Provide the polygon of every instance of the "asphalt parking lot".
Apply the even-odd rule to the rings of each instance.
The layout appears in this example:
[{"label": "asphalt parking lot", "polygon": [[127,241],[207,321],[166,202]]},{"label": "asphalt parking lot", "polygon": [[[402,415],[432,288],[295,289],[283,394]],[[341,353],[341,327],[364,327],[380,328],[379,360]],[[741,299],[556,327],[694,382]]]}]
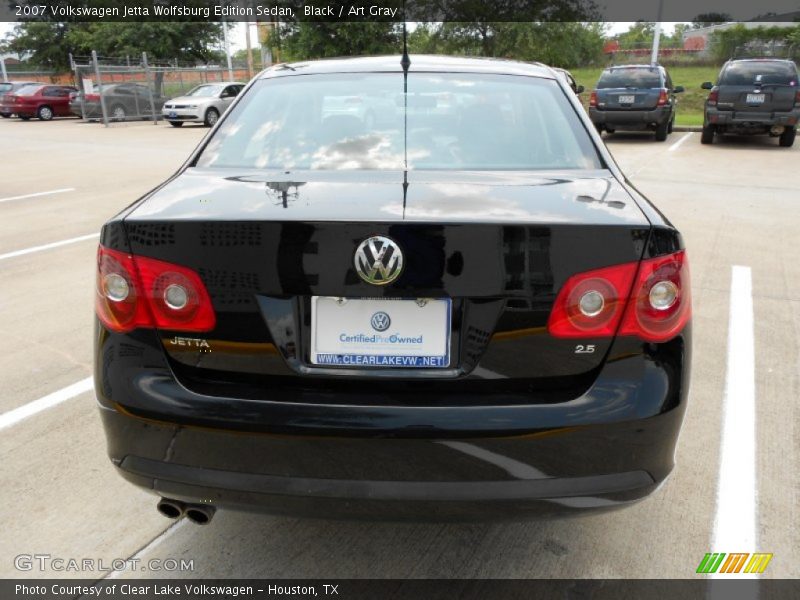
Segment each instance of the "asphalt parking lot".
[{"label": "asphalt parking lot", "polygon": [[[3,474],[0,489],[0,577],[103,577],[108,574],[16,569],[14,557],[20,554],[47,554],[55,557],[104,559],[191,559],[195,570],[169,576],[297,578],[393,577],[398,578],[691,578],[706,551],[774,553],[764,578],[798,578],[800,573],[800,267],[795,245],[800,227],[800,144],[787,150],[768,138],[728,139],[701,147],[699,133],[674,133],[665,144],[634,133],[604,138],[626,174],[683,232],[689,253],[693,286],[694,363],[689,405],[672,478],[652,497],[623,511],[576,519],[494,524],[409,524],[332,522],[221,512],[205,527],[163,519],[155,510],[155,498],[122,481],[107,460],[103,433],[90,385],[95,236],[104,221],[175,171],[207,129],[135,123],[106,128],[69,119],[47,123],[0,120],[0,327],[4,352],[0,365],[0,447]],[[124,572],[111,575],[164,576],[163,572]],[[27,417],[17,409],[28,406],[43,409]]]}]

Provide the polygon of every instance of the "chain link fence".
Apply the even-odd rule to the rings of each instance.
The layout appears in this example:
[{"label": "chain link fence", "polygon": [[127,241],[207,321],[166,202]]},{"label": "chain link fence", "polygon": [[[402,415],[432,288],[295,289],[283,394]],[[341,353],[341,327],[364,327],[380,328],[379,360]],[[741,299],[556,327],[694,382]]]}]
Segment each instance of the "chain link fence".
[{"label": "chain link fence", "polygon": [[171,99],[185,94],[199,85],[232,81],[246,82],[248,78],[247,69],[240,66],[230,69],[221,65],[197,65],[149,58],[146,53],[135,57],[102,57],[93,52],[91,56],[70,56],[72,72],[79,91],[70,96],[70,105],[72,112],[86,120],[101,122],[107,125],[129,121],[151,121],[155,124],[163,118],[162,111],[165,103]]}]

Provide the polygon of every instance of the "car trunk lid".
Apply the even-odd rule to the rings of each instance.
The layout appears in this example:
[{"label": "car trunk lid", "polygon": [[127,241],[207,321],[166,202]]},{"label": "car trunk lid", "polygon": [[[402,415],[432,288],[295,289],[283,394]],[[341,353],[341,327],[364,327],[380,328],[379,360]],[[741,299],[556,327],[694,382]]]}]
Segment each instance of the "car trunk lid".
[{"label": "car trunk lid", "polygon": [[[558,339],[547,334],[547,322],[558,290],[572,274],[640,259],[651,225],[624,188],[606,171],[533,173],[353,172],[266,172],[192,168],[165,185],[125,217],[125,228],[132,253],[189,267],[199,274],[210,294],[217,317],[216,329],[203,335],[183,335],[168,331],[159,331],[163,346],[185,384],[208,385],[222,380],[275,385],[300,376],[316,375],[321,379],[354,376],[384,379],[387,374],[410,385],[468,379],[496,379],[495,386],[527,389],[583,385],[603,362],[612,338]],[[360,299],[446,299],[449,304],[449,361],[445,368],[340,370],[313,365],[310,354],[313,297]],[[405,253],[405,269],[396,281],[384,286],[369,285],[356,274],[353,257],[358,245],[375,234],[393,239]],[[591,352],[576,352],[577,346],[591,346]]]}]

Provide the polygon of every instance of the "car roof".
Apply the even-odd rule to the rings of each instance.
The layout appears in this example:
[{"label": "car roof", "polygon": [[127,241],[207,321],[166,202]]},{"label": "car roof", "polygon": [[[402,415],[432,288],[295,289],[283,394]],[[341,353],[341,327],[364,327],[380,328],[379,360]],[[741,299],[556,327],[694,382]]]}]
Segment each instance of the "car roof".
[{"label": "car roof", "polygon": [[664,66],[660,65],[632,64],[629,64],[627,65],[613,65],[605,68],[604,71],[619,69],[636,69],[659,70],[664,70]]},{"label": "car roof", "polygon": [[732,58],[727,62],[782,62],[794,64],[793,60],[785,58],[769,57],[744,57],[740,58]]},{"label": "car roof", "polygon": [[[525,75],[553,79],[555,74],[547,66],[537,63],[491,58],[472,58],[434,55],[410,55],[410,63],[409,72],[469,72],[489,74],[516,75]],[[278,64],[268,68],[257,77],[262,79],[297,74],[349,73],[370,72],[402,72],[401,55],[348,58],[339,58]]]}]

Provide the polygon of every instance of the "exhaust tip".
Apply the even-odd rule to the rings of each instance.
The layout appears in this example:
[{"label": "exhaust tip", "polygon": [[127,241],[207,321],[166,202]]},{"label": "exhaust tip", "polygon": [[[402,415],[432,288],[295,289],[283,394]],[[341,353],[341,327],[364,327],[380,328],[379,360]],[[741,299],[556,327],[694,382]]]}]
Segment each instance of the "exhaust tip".
[{"label": "exhaust tip", "polygon": [[206,525],[210,522],[215,512],[214,506],[191,505],[187,508],[185,513],[187,518],[194,523],[200,525]]},{"label": "exhaust tip", "polygon": [[171,519],[176,519],[182,516],[185,511],[185,505],[180,501],[162,498],[159,501],[157,505],[157,509],[160,514]]}]

